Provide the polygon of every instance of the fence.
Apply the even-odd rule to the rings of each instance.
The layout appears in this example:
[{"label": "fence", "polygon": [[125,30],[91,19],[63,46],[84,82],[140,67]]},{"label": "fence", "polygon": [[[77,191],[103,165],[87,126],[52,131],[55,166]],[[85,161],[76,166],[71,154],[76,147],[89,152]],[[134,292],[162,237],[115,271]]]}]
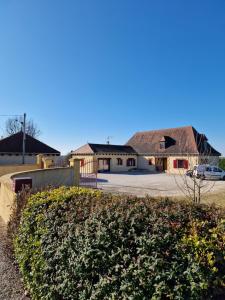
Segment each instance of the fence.
[{"label": "fence", "polygon": [[93,188],[97,188],[97,161],[95,161],[92,159],[84,161],[85,160],[81,160],[80,163],[80,179],[79,186]]}]

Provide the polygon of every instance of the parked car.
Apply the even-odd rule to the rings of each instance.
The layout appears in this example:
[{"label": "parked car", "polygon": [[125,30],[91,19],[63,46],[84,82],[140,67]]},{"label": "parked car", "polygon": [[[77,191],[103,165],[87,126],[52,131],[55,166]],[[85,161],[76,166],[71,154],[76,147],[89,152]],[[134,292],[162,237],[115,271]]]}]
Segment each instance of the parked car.
[{"label": "parked car", "polygon": [[191,169],[187,171],[186,174],[187,176],[192,177],[193,177],[193,169],[192,171]]},{"label": "parked car", "polygon": [[210,179],[225,180],[225,171],[220,168],[216,166],[206,165],[198,165],[194,167],[193,172],[193,176],[195,176],[198,178],[206,179]]}]

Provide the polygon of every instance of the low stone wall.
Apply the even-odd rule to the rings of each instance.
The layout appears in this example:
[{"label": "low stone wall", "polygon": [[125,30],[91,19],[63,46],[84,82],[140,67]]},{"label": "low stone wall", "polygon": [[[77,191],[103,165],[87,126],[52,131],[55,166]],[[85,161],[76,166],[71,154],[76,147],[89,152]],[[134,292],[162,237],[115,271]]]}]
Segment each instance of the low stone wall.
[{"label": "low stone wall", "polygon": [[39,166],[36,164],[26,164],[22,165],[0,165],[0,177],[6,174],[10,174],[16,172],[20,172],[24,171],[31,170],[39,169]]},{"label": "low stone wall", "polygon": [[13,192],[13,183],[11,178],[11,174],[9,174],[2,176],[0,179],[0,215],[5,223],[6,223],[9,221],[13,205],[15,204],[16,195],[17,194]]},{"label": "low stone wall", "polygon": [[16,178],[30,177],[32,180],[32,188],[36,189],[40,189],[44,188],[48,186],[52,186],[56,187],[64,185],[66,186],[70,186],[74,185],[75,181],[75,171],[73,167],[70,167],[66,168],[61,168],[41,169],[33,171],[29,171],[12,174],[11,173],[11,178],[12,180]]},{"label": "low stone wall", "polygon": [[13,179],[18,178],[28,177],[32,178],[32,188],[39,190],[48,186],[52,186],[57,187],[64,185],[65,186],[79,185],[80,172],[79,167],[79,161],[74,164],[74,167],[61,168],[41,169],[36,170],[13,173],[5,175],[0,178],[0,215],[6,224],[9,221],[13,206],[15,205],[16,198],[16,194],[13,190]]}]

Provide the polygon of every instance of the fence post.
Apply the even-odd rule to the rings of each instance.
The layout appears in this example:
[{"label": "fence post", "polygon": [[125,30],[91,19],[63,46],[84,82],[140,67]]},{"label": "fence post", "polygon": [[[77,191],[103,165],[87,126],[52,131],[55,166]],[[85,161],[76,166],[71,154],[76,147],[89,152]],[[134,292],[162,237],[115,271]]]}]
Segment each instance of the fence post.
[{"label": "fence post", "polygon": [[74,184],[75,186],[79,186],[80,182],[80,159],[74,158],[72,158],[68,161],[70,161],[70,166],[74,168]]},{"label": "fence post", "polygon": [[37,161],[36,159],[36,163],[38,166],[38,168],[42,169],[42,165],[43,167],[42,162],[43,158],[43,154],[38,154],[36,157]]},{"label": "fence post", "polygon": [[44,169],[46,169],[50,168],[53,164],[53,160],[50,158],[48,158],[44,157],[43,159],[44,165]]}]

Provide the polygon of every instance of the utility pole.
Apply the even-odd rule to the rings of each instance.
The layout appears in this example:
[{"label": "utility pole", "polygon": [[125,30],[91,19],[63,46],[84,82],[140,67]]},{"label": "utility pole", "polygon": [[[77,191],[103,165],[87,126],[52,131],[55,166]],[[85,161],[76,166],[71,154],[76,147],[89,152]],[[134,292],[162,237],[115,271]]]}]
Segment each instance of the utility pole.
[{"label": "utility pole", "polygon": [[22,160],[22,164],[25,164],[25,150],[26,134],[26,113],[24,113],[23,118],[23,151]]}]

